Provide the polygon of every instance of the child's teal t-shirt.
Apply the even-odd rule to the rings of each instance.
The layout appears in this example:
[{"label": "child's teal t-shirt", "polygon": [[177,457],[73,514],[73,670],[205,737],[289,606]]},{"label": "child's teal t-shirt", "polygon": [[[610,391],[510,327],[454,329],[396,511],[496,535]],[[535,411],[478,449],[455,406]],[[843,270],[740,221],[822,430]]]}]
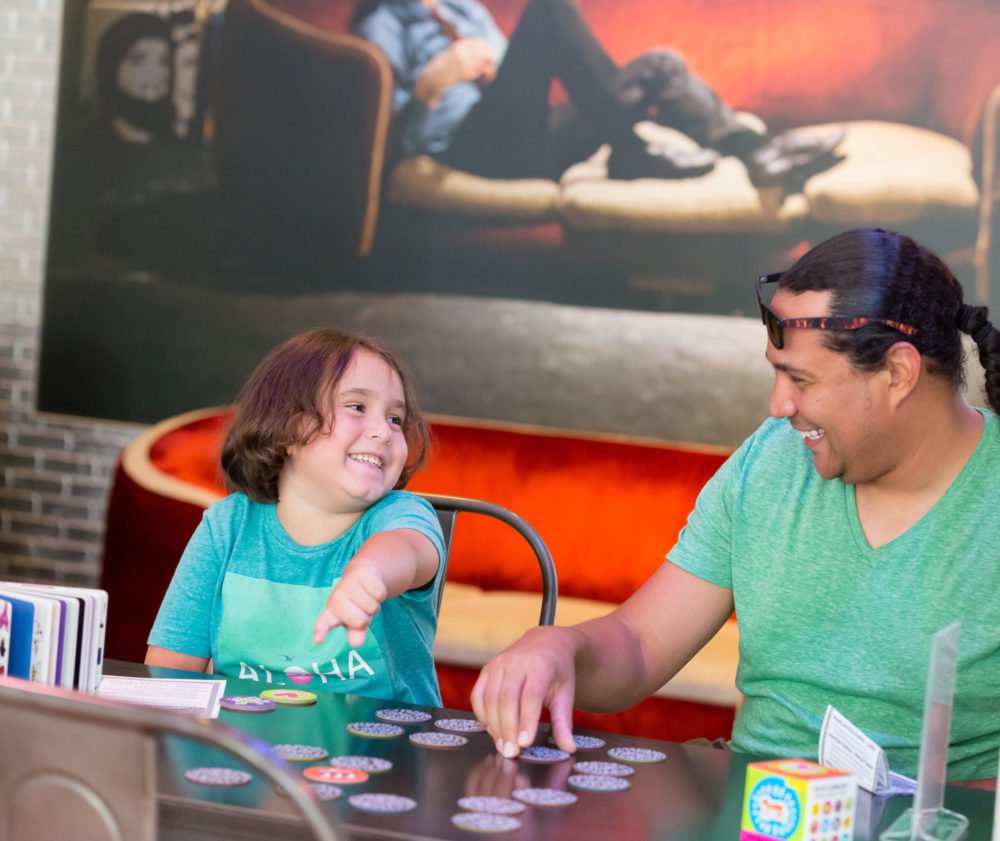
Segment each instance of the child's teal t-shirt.
[{"label": "child's teal t-shirt", "polygon": [[890,768],[912,776],[916,772],[932,634],[956,620],[962,622],[948,770],[950,780],[996,777],[1000,724],[1000,453],[1000,421],[984,411],[984,430],[975,453],[937,504],[905,533],[879,548],[871,548],[859,523],[853,485],[819,477],[800,435],[784,420],[769,420],[731,457],[704,489],[668,560],[697,576],[733,590],[740,634],[737,686],[745,696],[733,727],[733,747],[753,753],[815,758],[823,715],[830,703],[887,750]]},{"label": "child's teal t-shirt", "polygon": [[343,627],[334,628],[319,646],[312,642],[312,628],[347,563],[371,535],[386,530],[413,529],[429,537],[443,560],[445,551],[438,517],[428,502],[408,492],[392,491],[367,510],[349,530],[331,542],[316,546],[301,546],[291,539],[277,518],[275,505],[251,502],[244,494],[234,494],[210,506],[180,560],[149,637],[149,644],[197,657],[211,657],[217,673],[258,681],[265,688],[288,686],[302,689],[335,691],[435,706],[442,704],[432,656],[438,590],[442,586],[444,563],[430,585],[385,601],[373,620],[362,647],[350,648]]}]

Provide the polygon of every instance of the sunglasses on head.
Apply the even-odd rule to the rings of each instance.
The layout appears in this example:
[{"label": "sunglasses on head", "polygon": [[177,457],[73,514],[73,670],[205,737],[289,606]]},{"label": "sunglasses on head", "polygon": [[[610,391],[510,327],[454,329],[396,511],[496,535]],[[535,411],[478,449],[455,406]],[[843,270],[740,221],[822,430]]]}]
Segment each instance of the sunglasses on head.
[{"label": "sunglasses on head", "polygon": [[758,276],[755,285],[758,303],[762,320],[767,329],[769,339],[776,349],[783,349],[785,328],[802,328],[826,330],[854,330],[873,323],[885,325],[907,336],[913,336],[918,332],[917,328],[892,320],[868,317],[830,316],[782,319],[768,306],[763,301],[761,290],[763,284],[778,282],[783,272]]}]

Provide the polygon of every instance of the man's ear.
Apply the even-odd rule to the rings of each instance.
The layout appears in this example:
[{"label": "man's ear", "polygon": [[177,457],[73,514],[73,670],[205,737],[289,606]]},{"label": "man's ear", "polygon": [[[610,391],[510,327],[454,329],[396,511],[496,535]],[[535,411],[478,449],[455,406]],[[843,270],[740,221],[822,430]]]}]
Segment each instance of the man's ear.
[{"label": "man's ear", "polygon": [[898,405],[915,389],[922,372],[922,358],[919,352],[911,343],[902,341],[894,344],[887,352],[885,358],[885,371],[887,375],[888,391],[889,398],[893,405]]}]

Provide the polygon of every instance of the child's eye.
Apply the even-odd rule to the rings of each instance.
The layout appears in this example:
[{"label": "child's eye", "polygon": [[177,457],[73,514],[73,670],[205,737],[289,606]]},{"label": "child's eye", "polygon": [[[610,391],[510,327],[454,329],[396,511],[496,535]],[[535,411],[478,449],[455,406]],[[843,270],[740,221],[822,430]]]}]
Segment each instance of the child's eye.
[{"label": "child's eye", "polygon": [[363,404],[355,402],[353,403],[348,403],[345,407],[352,410],[360,412],[364,412],[365,408]]},{"label": "child's eye", "polygon": [[397,425],[402,426],[403,422],[403,418],[396,415],[392,415],[387,418],[389,422]]}]

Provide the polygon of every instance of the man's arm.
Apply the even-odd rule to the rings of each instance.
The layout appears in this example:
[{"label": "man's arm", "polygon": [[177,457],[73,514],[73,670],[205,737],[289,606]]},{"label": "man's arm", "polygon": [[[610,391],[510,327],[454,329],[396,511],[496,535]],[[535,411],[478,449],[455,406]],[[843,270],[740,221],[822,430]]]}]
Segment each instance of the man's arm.
[{"label": "man's arm", "polygon": [[666,561],[628,601],[606,616],[572,627],[542,627],[533,629],[485,666],[472,692],[473,709],[494,738],[501,753],[511,757],[534,740],[542,707],[550,709],[556,743],[564,750],[573,751],[572,706],[600,712],[623,710],[650,695],[671,677],[717,632],[733,611],[732,592],[695,576]]}]

